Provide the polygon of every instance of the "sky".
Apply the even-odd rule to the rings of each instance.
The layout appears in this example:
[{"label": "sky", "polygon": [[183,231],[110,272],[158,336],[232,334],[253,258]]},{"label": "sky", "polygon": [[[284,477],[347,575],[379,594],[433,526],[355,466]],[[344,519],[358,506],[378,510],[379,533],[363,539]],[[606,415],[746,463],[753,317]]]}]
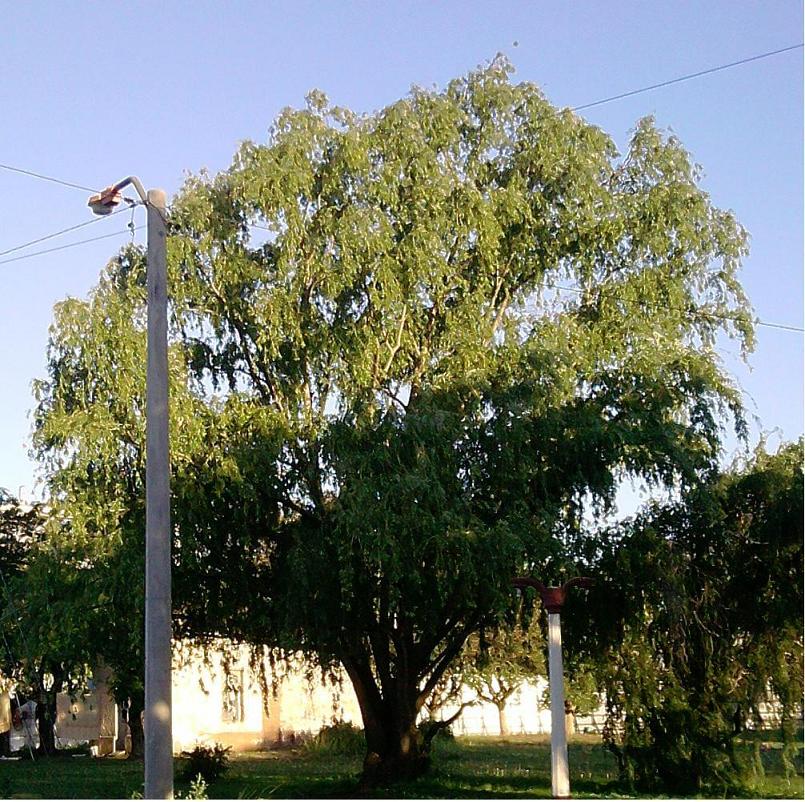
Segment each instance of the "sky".
[{"label": "sky", "polygon": [[[232,0],[89,2],[29,2],[4,5],[0,45],[0,163],[97,190],[133,172],[145,185],[176,193],[188,174],[226,169],[242,139],[265,142],[270,125],[284,106],[300,107],[311,88],[323,90],[333,103],[366,113],[404,97],[412,85],[437,88],[504,53],[517,69],[513,79],[536,82],[555,105],[573,107],[803,42],[803,14],[800,0],[707,0],[669,3],[625,1],[419,2],[283,2]],[[705,172],[702,184],[717,206],[732,209],[751,236],[751,254],[744,264],[741,279],[760,321],[803,328],[803,49],[795,50],[580,111],[623,148],[637,120],[648,114],[677,135]],[[119,214],[23,250],[11,250],[24,243],[94,219],[85,204],[89,193],[0,168],[0,345],[4,357],[0,398],[0,486],[29,497],[37,494],[37,468],[29,458],[33,379],[44,377],[48,331],[54,304],[68,296],[87,297],[106,261],[126,242],[129,214]],[[756,350],[745,365],[734,342],[722,342],[723,362],[743,389],[753,445],[765,433],[773,446],[803,433],[803,333],[759,325]],[[106,234],[109,238],[23,259],[15,258]],[[727,435],[725,461],[735,455],[736,439]],[[144,243],[144,229],[133,236]]]}]

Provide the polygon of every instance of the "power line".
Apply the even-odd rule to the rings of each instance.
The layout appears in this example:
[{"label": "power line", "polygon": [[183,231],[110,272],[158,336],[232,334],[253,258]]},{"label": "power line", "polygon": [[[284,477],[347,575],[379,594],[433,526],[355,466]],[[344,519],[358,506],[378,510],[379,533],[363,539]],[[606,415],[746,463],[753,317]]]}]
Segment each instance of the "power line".
[{"label": "power line", "polygon": [[[766,52],[640,88],[610,96],[596,101],[572,107],[572,111],[584,110],[650,91],[686,81],[784,53],[803,48],[805,42]],[[142,226],[125,230],[37,252],[0,261],[0,265],[73,247],[124,233],[140,230]],[[0,163],[0,168],[8,170],[65,186],[95,193],[96,189],[31,171]],[[85,226],[98,221],[92,220],[1,252],[1,256]],[[756,319],[754,325],[796,332],[805,332],[804,328],[764,321]],[[724,315],[710,315],[708,316],[731,320],[738,320],[738,318]],[[249,227],[270,231],[268,227],[249,223]],[[581,292],[575,288],[554,287],[571,292]],[[115,214],[126,209],[119,209]]]},{"label": "power line", "polygon": [[[6,250],[0,252],[0,256],[4,256],[10,253],[18,251],[47,240],[60,236],[64,234],[104,220],[106,218],[100,217],[95,217],[87,221],[38,238]],[[124,207],[106,216],[108,217],[128,210],[128,207]]]},{"label": "power line", "polygon": [[585,104],[573,107],[571,111],[580,111],[659,88],[686,81],[748,63],[802,48],[805,44],[801,43],[767,52],[679,77],[637,89],[618,94]]},{"label": "power line", "polygon": [[[752,322],[757,326],[772,328],[801,333],[805,333],[805,328],[797,327],[792,325],[763,321],[757,318]],[[744,319],[736,316],[722,314],[710,313],[702,311],[697,311],[696,314],[705,317],[739,322]],[[543,283],[543,286],[549,289],[555,289],[578,294],[584,294],[583,290],[577,288]]]},{"label": "power line", "polygon": [[[757,326],[777,329],[801,333],[805,333],[805,328],[797,327],[792,325],[763,321],[757,318],[751,322]],[[695,312],[701,316],[710,318],[740,322],[742,319],[736,316],[700,311]]]},{"label": "power line", "polygon": [[39,173],[9,165],[0,163],[0,168],[7,170],[65,186],[98,194],[99,190]]},{"label": "power line", "polygon": [[123,234],[130,234],[145,228],[144,224],[133,228],[128,228],[100,236],[79,241],[60,246],[39,251],[14,257],[10,259],[0,260],[0,265],[2,265],[26,259],[75,247],[85,244],[109,238]]}]

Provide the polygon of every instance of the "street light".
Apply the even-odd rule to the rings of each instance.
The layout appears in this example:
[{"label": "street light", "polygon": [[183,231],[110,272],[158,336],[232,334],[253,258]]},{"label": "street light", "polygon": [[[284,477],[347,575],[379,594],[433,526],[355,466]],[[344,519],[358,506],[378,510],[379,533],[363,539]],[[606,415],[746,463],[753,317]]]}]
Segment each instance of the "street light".
[{"label": "street light", "polygon": [[551,716],[551,777],[553,797],[563,799],[570,797],[570,792],[565,711],[564,683],[561,644],[561,630],[560,613],[566,598],[567,590],[575,585],[585,588],[591,587],[594,581],[587,577],[575,577],[559,587],[548,587],[538,580],[528,577],[518,577],[512,580],[512,584],[518,588],[531,587],[537,589],[548,615],[549,681]]},{"label": "street light", "polygon": [[166,228],[166,193],[160,189],[145,190],[137,177],[129,176],[90,198],[88,203],[94,214],[107,215],[123,200],[121,193],[126,186],[133,186],[147,209],[147,337],[146,462],[145,706],[144,717],[145,749],[145,798],[173,799],[173,767],[171,699],[171,559],[168,430],[167,291]]}]

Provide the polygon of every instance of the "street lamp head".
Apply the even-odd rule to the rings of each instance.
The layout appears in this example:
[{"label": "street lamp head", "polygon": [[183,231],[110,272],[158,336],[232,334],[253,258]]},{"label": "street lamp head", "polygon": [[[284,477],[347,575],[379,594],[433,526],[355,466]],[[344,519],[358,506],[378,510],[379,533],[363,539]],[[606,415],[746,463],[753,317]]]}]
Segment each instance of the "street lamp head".
[{"label": "street lamp head", "polygon": [[107,215],[113,212],[116,206],[123,200],[122,196],[116,187],[112,186],[105,189],[100,193],[91,196],[88,201],[88,205],[94,214],[99,215]]}]

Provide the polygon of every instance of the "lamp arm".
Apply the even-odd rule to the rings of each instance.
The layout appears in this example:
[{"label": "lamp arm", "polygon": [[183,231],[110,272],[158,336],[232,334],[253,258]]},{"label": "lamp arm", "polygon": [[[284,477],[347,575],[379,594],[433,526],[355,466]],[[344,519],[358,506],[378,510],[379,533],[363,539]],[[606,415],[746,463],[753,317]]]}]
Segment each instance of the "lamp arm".
[{"label": "lamp arm", "polygon": [[147,194],[140,180],[135,176],[128,176],[109,188],[110,195],[121,191],[124,188],[129,185],[134,187],[143,203],[147,203]]}]

